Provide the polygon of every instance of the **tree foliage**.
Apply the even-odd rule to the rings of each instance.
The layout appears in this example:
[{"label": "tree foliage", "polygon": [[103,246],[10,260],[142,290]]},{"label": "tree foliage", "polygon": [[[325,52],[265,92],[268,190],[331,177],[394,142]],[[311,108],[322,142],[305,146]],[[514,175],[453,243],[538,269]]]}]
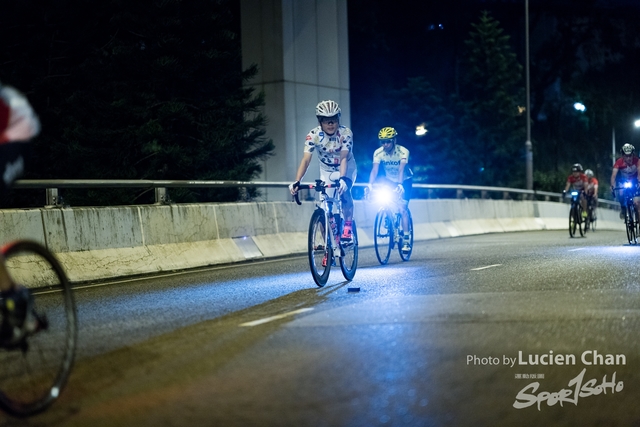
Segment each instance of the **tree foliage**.
[{"label": "tree foliage", "polygon": [[[62,0],[56,3],[32,0],[14,3],[12,13],[4,14],[3,30],[5,34],[0,75],[6,82],[27,91],[43,122],[43,133],[34,143],[34,156],[28,178],[196,180],[251,180],[261,171],[260,160],[272,153],[273,143],[264,137],[265,118],[257,111],[264,103],[263,96],[242,85],[258,72],[255,67],[242,71],[237,19],[231,8],[236,2],[220,0],[189,2],[175,0],[103,1]],[[132,203],[150,198],[138,190],[93,191],[66,192],[72,204],[99,204]],[[225,190],[172,190],[171,196],[174,201],[235,200],[236,189]],[[7,16],[23,18],[7,29]]]},{"label": "tree foliage", "polygon": [[[400,143],[410,149],[410,162],[413,169],[415,182],[432,183],[446,183],[455,182],[461,178],[460,169],[456,167],[457,159],[451,155],[451,146],[459,143],[453,130],[454,120],[447,105],[438,92],[425,77],[409,78],[405,87],[389,92],[389,98],[394,110],[384,110],[381,116],[381,123],[391,123],[398,130],[400,137]],[[428,132],[422,136],[415,136],[416,125],[422,125]],[[399,116],[403,120],[396,120]]]},{"label": "tree foliage", "polygon": [[[460,63],[458,94],[443,94],[437,91],[426,77],[410,78],[402,89],[390,91],[387,98],[391,107],[380,114],[380,123],[389,123],[400,130],[401,139],[411,150],[411,163],[416,173],[415,181],[431,183],[459,183],[504,186],[521,184],[525,178],[520,164],[525,140],[524,119],[521,108],[524,104],[524,91],[522,87],[522,69],[509,43],[509,36],[505,35],[498,22],[485,12],[481,16],[479,22],[474,24],[466,44],[465,60]],[[424,136],[414,136],[415,126],[422,123],[428,131]]]},{"label": "tree foliage", "polygon": [[512,47],[509,42],[510,37],[504,33],[498,22],[486,11],[481,14],[479,22],[472,24],[473,29],[465,43],[466,51],[462,54],[459,91],[454,97],[458,121],[457,133],[465,148],[461,152],[467,152],[475,162],[467,171],[464,181],[496,186],[514,185],[523,179],[521,160],[525,140],[523,107],[525,103],[522,81],[522,67],[518,62]]}]

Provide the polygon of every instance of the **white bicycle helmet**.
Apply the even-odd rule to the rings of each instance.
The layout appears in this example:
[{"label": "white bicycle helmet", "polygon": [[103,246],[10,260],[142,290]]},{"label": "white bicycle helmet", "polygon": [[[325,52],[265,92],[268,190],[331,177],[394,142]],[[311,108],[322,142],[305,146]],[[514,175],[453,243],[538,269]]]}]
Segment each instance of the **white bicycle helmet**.
[{"label": "white bicycle helmet", "polygon": [[592,170],[591,169],[587,169],[585,172],[585,175],[590,178],[594,176],[594,174]]},{"label": "white bicycle helmet", "polygon": [[635,149],[636,148],[632,145],[628,143],[627,143],[623,145],[621,149],[622,153],[626,155],[630,155],[634,153]]},{"label": "white bicycle helmet", "polygon": [[338,105],[335,101],[329,100],[324,100],[317,104],[316,109],[316,115],[318,118],[323,117],[332,117],[336,116],[340,117],[341,111]]}]

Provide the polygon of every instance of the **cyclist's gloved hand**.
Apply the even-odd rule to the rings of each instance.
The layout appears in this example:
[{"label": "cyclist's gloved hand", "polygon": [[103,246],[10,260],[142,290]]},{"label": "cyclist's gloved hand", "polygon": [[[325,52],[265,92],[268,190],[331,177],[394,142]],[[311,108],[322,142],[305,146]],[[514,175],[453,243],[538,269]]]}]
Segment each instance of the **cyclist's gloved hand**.
[{"label": "cyclist's gloved hand", "polygon": [[346,191],[348,187],[347,184],[343,178],[340,178],[339,183],[338,193],[341,194],[342,194]]},{"label": "cyclist's gloved hand", "polygon": [[297,193],[299,185],[300,185],[300,181],[295,181],[297,182],[292,183],[289,185],[289,189],[291,194],[294,195]]},{"label": "cyclist's gloved hand", "polygon": [[367,185],[364,189],[364,196],[366,200],[368,200],[372,191],[372,186],[371,184],[367,184]]},{"label": "cyclist's gloved hand", "polygon": [[402,195],[404,192],[404,186],[403,188],[402,184],[398,184],[395,190],[394,191],[399,194]]}]

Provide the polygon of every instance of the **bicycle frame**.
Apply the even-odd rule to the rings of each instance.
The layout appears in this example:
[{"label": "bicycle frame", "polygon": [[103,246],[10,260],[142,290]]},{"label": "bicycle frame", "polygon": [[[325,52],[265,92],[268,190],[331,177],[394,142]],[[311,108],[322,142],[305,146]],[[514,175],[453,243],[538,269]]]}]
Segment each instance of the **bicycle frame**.
[{"label": "bicycle frame", "polygon": [[[325,227],[325,240],[328,244],[330,241],[334,252],[334,256],[339,257],[342,255],[340,250],[337,255],[335,252],[339,249],[339,245],[336,243],[337,237],[341,235],[343,222],[344,222],[342,207],[342,203],[340,197],[335,197],[337,192],[337,183],[326,184],[321,180],[316,180],[315,185],[301,185],[299,189],[314,189],[319,195],[319,201],[316,202],[316,208],[321,209],[324,213],[324,218],[325,222],[328,226]],[[335,234],[331,225],[331,216],[336,223]],[[302,205],[296,192],[295,200],[298,205]],[[327,192],[328,188],[332,193],[331,197]],[[335,205],[337,213],[332,212]]]},{"label": "bicycle frame", "polygon": [[633,185],[632,182],[627,181],[623,183],[622,187],[613,188],[614,192],[622,190],[622,197],[626,212],[625,213],[625,224],[627,231],[628,242],[633,245],[638,244],[638,213],[633,200],[636,196],[637,190]]},{"label": "bicycle frame", "polygon": [[[377,187],[371,198],[373,202],[380,205],[374,223],[374,246],[378,260],[383,265],[388,262],[390,253],[393,248],[397,247],[402,261],[408,261],[411,255],[411,250],[403,252],[402,247],[405,235],[409,233],[409,247],[413,247],[413,223],[408,205],[406,208],[406,214],[408,217],[408,227],[406,231],[403,222],[403,214],[404,202],[399,194],[387,186],[383,185]],[[388,221],[387,233],[380,234],[382,221]],[[389,243],[383,243],[388,233]]]},{"label": "bicycle frame", "polygon": [[569,214],[569,231],[570,237],[574,237],[576,230],[579,231],[580,236],[584,236],[582,213],[581,196],[581,191],[575,190],[571,190],[570,194],[571,198],[571,204]]},{"label": "bicycle frame", "polygon": [[[320,180],[316,180],[315,184],[299,185],[300,189],[314,189],[320,195],[310,222],[308,248],[310,270],[315,281],[318,286],[323,286],[328,279],[331,267],[338,257],[341,270],[346,280],[352,280],[357,269],[358,249],[357,226],[352,218],[352,236],[343,240],[342,236],[344,221],[344,213],[342,207],[341,196],[337,193],[339,185],[335,180],[328,184]],[[302,205],[296,192],[294,199],[298,205]],[[325,255],[320,264],[316,256]],[[322,229],[322,236],[317,232]]]},{"label": "bicycle frame", "polygon": [[388,210],[392,212],[394,216],[393,227],[393,239],[395,245],[399,242],[399,237],[398,232],[402,219],[401,200],[399,194],[395,192],[387,186],[380,186],[374,193],[373,202],[380,205],[378,212]]}]

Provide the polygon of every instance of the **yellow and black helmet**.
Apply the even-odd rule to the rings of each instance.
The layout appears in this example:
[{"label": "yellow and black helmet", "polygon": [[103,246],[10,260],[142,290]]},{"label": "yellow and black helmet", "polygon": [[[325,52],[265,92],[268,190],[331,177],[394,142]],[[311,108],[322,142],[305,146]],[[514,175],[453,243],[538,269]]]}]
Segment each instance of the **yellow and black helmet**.
[{"label": "yellow and black helmet", "polygon": [[395,139],[397,135],[397,133],[395,129],[391,127],[384,127],[379,131],[378,138],[380,140],[384,140]]}]

